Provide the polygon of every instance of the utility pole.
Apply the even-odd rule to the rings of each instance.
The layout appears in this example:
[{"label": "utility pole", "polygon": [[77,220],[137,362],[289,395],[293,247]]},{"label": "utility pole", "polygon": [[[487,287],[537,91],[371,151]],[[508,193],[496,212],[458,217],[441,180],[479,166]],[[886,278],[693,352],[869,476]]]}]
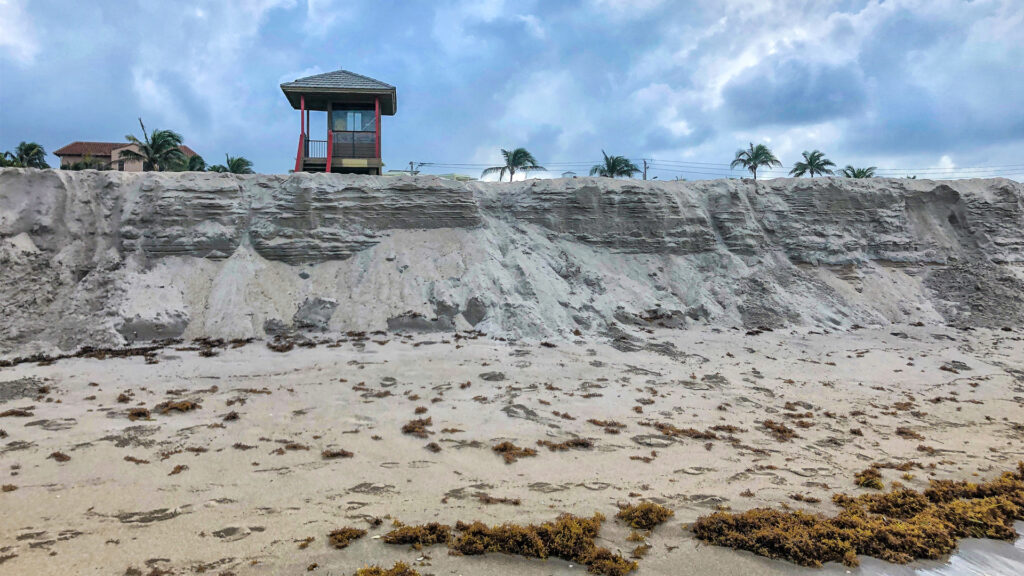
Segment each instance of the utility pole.
[{"label": "utility pole", "polygon": [[647,181],[647,175],[648,163],[646,159],[643,159],[643,180]]}]

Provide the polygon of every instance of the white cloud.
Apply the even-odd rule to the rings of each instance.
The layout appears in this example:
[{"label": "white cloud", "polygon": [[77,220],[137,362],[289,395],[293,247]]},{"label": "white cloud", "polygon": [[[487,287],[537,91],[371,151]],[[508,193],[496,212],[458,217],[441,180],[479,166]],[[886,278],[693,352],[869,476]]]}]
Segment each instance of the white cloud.
[{"label": "white cloud", "polygon": [[7,52],[11,58],[21,65],[29,65],[33,63],[39,50],[34,27],[22,0],[0,0],[0,48]]},{"label": "white cloud", "polygon": [[567,71],[539,71],[516,79],[500,97],[505,106],[504,112],[495,124],[503,137],[516,141],[524,141],[530,133],[548,127],[559,129],[556,145],[564,151],[587,134],[593,134],[595,130],[591,115],[587,113],[587,96],[572,74]]},{"label": "white cloud", "polygon": [[664,0],[591,0],[592,6],[601,11],[608,13],[612,18],[619,19],[627,19],[640,18],[645,16],[653,10],[660,7],[664,4]]},{"label": "white cloud", "polygon": [[633,102],[644,111],[643,116],[653,119],[655,124],[666,128],[675,136],[687,136],[693,133],[693,128],[683,115],[685,95],[674,90],[668,85],[664,83],[654,83],[635,91],[631,97]]},{"label": "white cloud", "polygon": [[950,170],[956,168],[956,164],[953,162],[952,158],[948,155],[943,155],[939,160],[939,162],[931,168],[936,168]]},{"label": "white cloud", "polygon": [[432,36],[449,55],[476,55],[487,45],[488,39],[473,34],[469,29],[478,24],[489,24],[503,18],[521,23],[528,34],[537,39],[544,39],[548,36],[541,20],[533,14],[520,14],[509,8],[509,4],[504,0],[455,0],[441,4],[435,9]]},{"label": "white cloud", "polygon": [[[133,90],[144,114],[160,117],[161,122],[200,137],[230,131],[246,125],[248,120],[246,106],[252,88],[246,84],[246,68],[252,65],[249,54],[271,11],[295,7],[295,0],[233,0],[220,4],[204,4],[195,10],[183,10],[175,4],[148,5],[150,23],[161,26],[163,41],[140,43],[131,70]],[[187,88],[192,101],[205,108],[206,114],[198,116],[187,108],[178,97],[182,88]]]},{"label": "white cloud", "polygon": [[156,126],[152,124],[147,128],[150,132],[155,128],[167,128],[166,124],[177,127],[178,131],[191,127],[190,114],[177,101],[167,87],[156,78],[152,71],[136,68],[132,74],[132,87],[138,99],[149,110],[160,111],[161,124]]},{"label": "white cloud", "polygon": [[529,33],[536,39],[545,39],[547,35],[545,30],[540,20],[535,16],[531,14],[519,15],[515,18],[524,24],[524,26]]},{"label": "white cloud", "polygon": [[307,0],[306,16],[303,28],[305,32],[318,37],[323,37],[329,32],[337,29],[339,22],[349,22],[358,20],[358,12],[360,7],[354,2],[346,0]]},{"label": "white cloud", "polygon": [[472,24],[492,22],[503,13],[505,0],[459,0],[440,4],[435,9],[432,33],[434,38],[446,52],[451,53],[464,52],[480,46],[482,40],[467,32],[466,28]]}]

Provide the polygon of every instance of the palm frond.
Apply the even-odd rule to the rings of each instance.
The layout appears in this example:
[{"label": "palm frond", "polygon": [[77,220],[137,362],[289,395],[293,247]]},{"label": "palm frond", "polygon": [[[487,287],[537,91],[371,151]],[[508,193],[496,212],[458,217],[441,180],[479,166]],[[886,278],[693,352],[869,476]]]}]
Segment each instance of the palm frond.
[{"label": "palm frond", "polygon": [[136,160],[146,161],[147,157],[139,153],[128,149],[120,151],[119,158],[123,159]]}]

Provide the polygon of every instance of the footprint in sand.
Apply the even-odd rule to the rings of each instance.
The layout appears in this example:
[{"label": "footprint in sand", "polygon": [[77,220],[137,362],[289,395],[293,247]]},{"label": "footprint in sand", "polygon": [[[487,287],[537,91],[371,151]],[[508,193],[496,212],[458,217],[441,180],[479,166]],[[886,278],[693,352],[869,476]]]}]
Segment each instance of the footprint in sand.
[{"label": "footprint in sand", "polygon": [[717,469],[702,467],[686,467],[681,469],[675,470],[674,473],[680,473],[690,475],[702,475],[708,472],[712,472]]},{"label": "footprint in sand", "polygon": [[349,489],[349,492],[373,495],[381,495],[395,492],[395,486],[391,485],[374,483],[361,483]]},{"label": "footprint in sand", "polygon": [[212,532],[212,535],[226,542],[232,542],[244,539],[251,534],[251,529],[244,527],[231,526]]},{"label": "footprint in sand", "polygon": [[570,485],[564,484],[557,485],[544,482],[536,482],[528,485],[528,490],[536,492],[545,493],[545,494],[565,491],[570,489]]}]

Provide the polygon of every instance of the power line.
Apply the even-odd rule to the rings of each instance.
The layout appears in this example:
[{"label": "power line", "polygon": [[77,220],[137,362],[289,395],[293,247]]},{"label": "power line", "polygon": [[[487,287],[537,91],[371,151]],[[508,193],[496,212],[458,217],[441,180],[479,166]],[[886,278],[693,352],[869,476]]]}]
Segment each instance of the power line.
[{"label": "power line", "polygon": [[[967,167],[941,167],[919,168],[889,168],[875,167],[875,172],[971,172],[980,171],[985,172],[1024,168],[1024,164],[1011,164],[1009,165],[975,166]],[[686,166],[690,165],[706,167],[718,166],[729,167],[731,164],[717,163],[710,163],[670,160],[660,160],[654,159],[650,161],[664,164]],[[772,168],[760,169],[768,172],[788,172],[787,168],[792,168],[792,166],[785,166],[778,168]],[[727,168],[731,170],[743,170],[738,168]]]},{"label": "power line", "polygon": [[[893,168],[875,167],[875,172],[988,172],[1003,171],[1013,169],[1024,169],[1024,164],[1011,164],[1005,165],[957,167],[903,168],[899,167]],[[637,157],[636,160],[641,162],[646,161],[653,163],[684,167],[700,167],[706,170],[745,171],[741,168],[731,168],[730,164],[672,160],[664,160]],[[424,162],[425,165],[469,167],[489,167],[493,164],[483,163],[455,162]],[[541,164],[553,166],[578,166],[599,164],[603,161],[560,161],[558,162],[545,162]],[[793,166],[785,166],[781,167],[766,167],[759,170],[767,172],[787,172]],[[718,166],[723,168],[714,168]]]},{"label": "power line", "polygon": [[[951,179],[1009,177],[1024,175],[1024,164],[1003,164],[984,166],[912,168],[897,168],[875,167],[874,172],[879,177],[894,177],[915,175],[941,179]],[[670,160],[641,157],[637,156],[634,163],[642,164],[647,171],[652,171],[724,178],[746,176],[747,170],[740,168],[732,168],[730,164],[682,160]],[[482,170],[493,166],[487,163],[461,162],[415,162],[416,167],[427,167],[456,170]],[[581,170],[596,165],[600,165],[602,161],[554,161],[541,163],[548,172]],[[789,175],[791,166],[763,167],[758,170],[759,175],[779,177]]]}]

